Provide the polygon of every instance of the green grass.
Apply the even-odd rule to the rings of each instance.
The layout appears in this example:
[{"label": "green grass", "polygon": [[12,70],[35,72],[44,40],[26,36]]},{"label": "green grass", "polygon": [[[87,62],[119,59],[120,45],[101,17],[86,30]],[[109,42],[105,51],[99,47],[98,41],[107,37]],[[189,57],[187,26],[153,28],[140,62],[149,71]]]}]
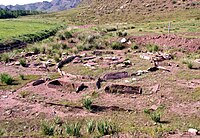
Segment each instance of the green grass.
[{"label": "green grass", "polygon": [[24,78],[25,76],[25,80],[23,80],[18,76],[12,78],[14,78],[14,82],[13,80],[12,85],[8,85],[1,83],[0,84],[0,90],[16,90],[22,87],[28,83],[38,79],[41,77],[38,75],[25,75]]},{"label": "green grass", "polygon": [[14,20],[0,20],[0,42],[2,42],[6,40],[11,39],[13,37],[15,37],[21,35],[33,33],[43,30],[49,29],[55,26],[55,24],[51,24],[43,23],[42,21],[38,22],[30,21],[18,20],[20,19],[16,20],[12,19]]}]

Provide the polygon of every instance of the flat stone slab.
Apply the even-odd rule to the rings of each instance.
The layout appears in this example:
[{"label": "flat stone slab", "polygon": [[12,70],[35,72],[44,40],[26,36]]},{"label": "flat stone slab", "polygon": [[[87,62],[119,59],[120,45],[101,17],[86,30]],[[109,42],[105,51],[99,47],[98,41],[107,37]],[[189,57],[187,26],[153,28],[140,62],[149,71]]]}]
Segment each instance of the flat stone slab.
[{"label": "flat stone slab", "polygon": [[139,86],[129,86],[125,85],[111,84],[113,85],[106,86],[105,91],[107,93],[113,93],[128,94],[142,94],[142,88]]}]

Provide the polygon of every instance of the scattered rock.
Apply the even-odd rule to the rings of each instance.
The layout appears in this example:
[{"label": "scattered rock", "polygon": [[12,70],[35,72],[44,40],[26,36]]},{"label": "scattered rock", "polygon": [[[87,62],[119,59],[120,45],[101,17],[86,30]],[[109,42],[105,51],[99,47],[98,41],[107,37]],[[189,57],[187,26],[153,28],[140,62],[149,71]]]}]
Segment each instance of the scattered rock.
[{"label": "scattered rock", "polygon": [[31,85],[36,86],[37,86],[46,82],[43,80],[38,80],[36,81]]},{"label": "scattered rock", "polygon": [[105,91],[107,93],[117,93],[126,94],[124,93],[131,94],[142,94],[142,88],[139,86],[129,86],[123,85],[113,84],[109,86],[106,86]]},{"label": "scattered rock", "polygon": [[159,70],[158,67],[151,67],[146,70],[150,72],[154,72],[158,70]]},{"label": "scattered rock", "polygon": [[9,96],[5,95],[0,96],[5,99],[8,98],[8,97]]},{"label": "scattered rock", "polygon": [[127,41],[127,39],[126,38],[122,38],[120,42],[122,43],[126,43]]},{"label": "scattered rock", "polygon": [[112,51],[104,51],[96,50],[95,52],[94,50],[92,54],[98,56],[100,56],[104,54],[114,54],[114,52]]},{"label": "scattered rock", "polygon": [[194,135],[197,135],[198,130],[191,128],[187,130],[189,131],[188,132]]},{"label": "scattered rock", "polygon": [[84,60],[91,60],[96,58],[96,56],[93,56],[89,57],[81,58]]},{"label": "scattered rock", "polygon": [[18,62],[17,60],[15,63],[16,66],[19,66],[20,64],[19,60]]},{"label": "scattered rock", "polygon": [[57,64],[57,68],[60,68],[64,66],[62,65],[69,63],[73,61],[77,56],[71,56],[61,61]]},{"label": "scattered rock", "polygon": [[77,87],[76,93],[78,93],[82,91],[87,88],[89,87],[83,84],[85,83],[82,83],[81,85]]},{"label": "scattered rock", "polygon": [[35,53],[33,52],[29,52],[31,53],[27,53],[26,52],[25,57],[29,57],[35,55]]},{"label": "scattered rock", "polygon": [[49,88],[54,88],[58,86],[62,86],[61,82],[58,80],[54,80],[48,83],[48,85]]},{"label": "scattered rock", "polygon": [[96,86],[99,90],[101,87],[101,82],[104,81],[100,78],[99,77],[96,83]]},{"label": "scattered rock", "polygon": [[158,106],[154,105],[153,104],[150,108],[150,110],[156,111],[158,108]]},{"label": "scattered rock", "polygon": [[128,72],[118,72],[114,73],[111,73],[104,75],[103,79],[105,80],[116,79],[120,79],[129,77],[129,76]]}]

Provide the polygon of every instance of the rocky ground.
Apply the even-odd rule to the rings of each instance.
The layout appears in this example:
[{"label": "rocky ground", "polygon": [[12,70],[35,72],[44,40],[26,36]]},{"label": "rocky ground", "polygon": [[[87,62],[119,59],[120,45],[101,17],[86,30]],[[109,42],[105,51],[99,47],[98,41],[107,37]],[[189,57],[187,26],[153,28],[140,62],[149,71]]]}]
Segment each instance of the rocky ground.
[{"label": "rocky ground", "polygon": [[[27,136],[26,133],[31,132],[28,136],[38,136],[39,126],[39,121],[44,118],[50,120],[58,116],[64,120],[82,120],[90,118],[98,120],[103,118],[111,120],[116,123],[121,130],[118,137],[156,137],[160,135],[163,137],[197,137],[198,132],[195,133],[188,131],[189,128],[200,129],[198,121],[200,112],[200,61],[197,57],[199,52],[200,38],[189,39],[174,35],[152,35],[150,36],[144,36],[132,37],[132,36],[112,38],[108,41],[119,41],[126,47],[122,50],[115,50],[108,48],[97,50],[83,50],[73,55],[63,55],[62,59],[58,64],[54,63],[53,59],[38,62],[38,59],[46,55],[44,54],[19,53],[19,56],[23,56],[26,61],[26,66],[22,67],[16,57],[8,63],[1,62],[0,67],[1,73],[6,73],[18,79],[20,73],[25,76],[25,80],[21,81],[17,80],[16,84],[10,86],[0,83],[0,126],[5,130],[7,135],[18,136],[18,135]],[[153,122],[144,112],[144,110],[151,110],[152,112],[161,111],[161,120],[158,124]],[[83,106],[81,101],[85,97],[90,97],[93,101],[90,111],[86,110]],[[149,52],[144,45],[150,43],[159,45],[159,50]],[[189,68],[183,63],[183,59],[188,56],[188,52],[194,56],[190,60],[193,66]],[[73,41],[67,42],[63,40],[60,42],[67,43],[72,49],[78,42],[78,38],[74,36]],[[130,47],[133,43],[137,44],[140,49]],[[87,29],[93,26],[76,27],[76,28]],[[172,53],[165,51],[172,49]],[[34,123],[28,123],[31,119]]]}]

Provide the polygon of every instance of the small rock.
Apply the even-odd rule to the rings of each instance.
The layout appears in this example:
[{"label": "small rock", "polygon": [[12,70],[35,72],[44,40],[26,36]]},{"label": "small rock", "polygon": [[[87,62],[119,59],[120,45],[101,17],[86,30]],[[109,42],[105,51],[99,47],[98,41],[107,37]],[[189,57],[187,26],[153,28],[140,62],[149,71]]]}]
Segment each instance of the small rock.
[{"label": "small rock", "polygon": [[17,61],[16,60],[15,65],[19,66],[21,64],[19,63],[21,62]]},{"label": "small rock", "polygon": [[126,38],[122,38],[120,42],[122,43],[126,43],[127,41],[127,39]]},{"label": "small rock", "polygon": [[37,86],[43,83],[45,83],[45,81],[43,80],[38,80],[36,81],[31,85],[36,86]]},{"label": "small rock", "polygon": [[159,108],[157,107],[159,106],[153,105],[149,108],[152,109],[154,111],[155,111]]},{"label": "small rock", "polygon": [[191,128],[187,130],[189,131],[188,132],[195,135],[197,134],[198,130]]},{"label": "small rock", "polygon": [[125,80],[125,83],[130,83],[130,81],[129,80]]},{"label": "small rock", "polygon": [[7,95],[3,95],[3,96],[1,97],[5,99],[9,97]]},{"label": "small rock", "polygon": [[132,78],[132,81],[137,81],[137,78]]}]

